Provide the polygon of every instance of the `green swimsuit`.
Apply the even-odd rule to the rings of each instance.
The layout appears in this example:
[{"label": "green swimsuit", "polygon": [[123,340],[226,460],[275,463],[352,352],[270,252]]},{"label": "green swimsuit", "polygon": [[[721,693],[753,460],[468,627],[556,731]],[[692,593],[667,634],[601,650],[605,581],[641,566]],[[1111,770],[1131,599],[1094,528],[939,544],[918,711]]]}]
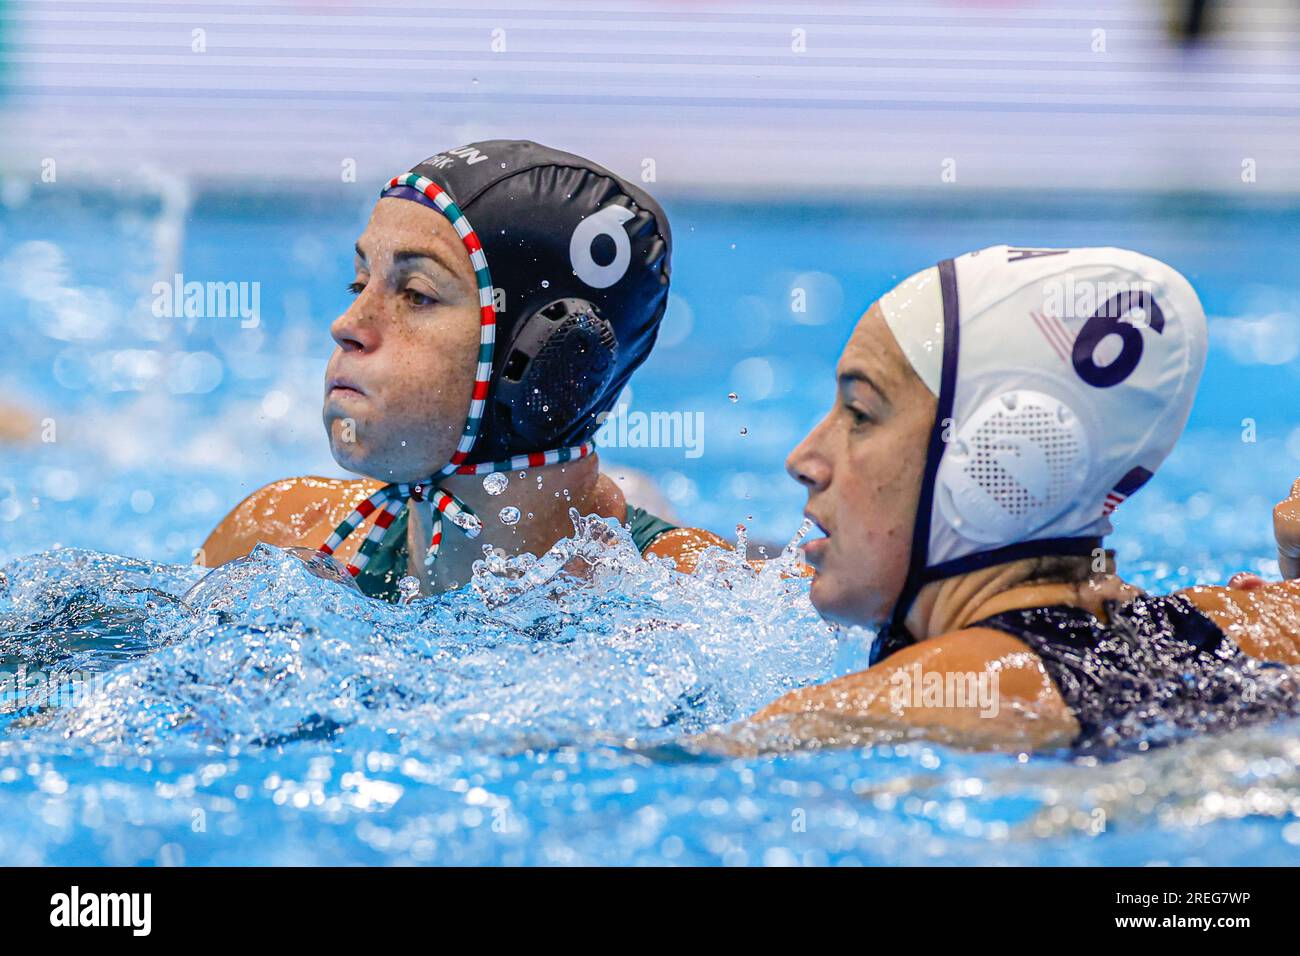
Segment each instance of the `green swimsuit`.
[{"label": "green swimsuit", "polygon": [[[387,530],[366,566],[355,579],[361,591],[369,597],[395,602],[399,599],[398,581],[408,573],[408,557],[407,540],[408,512],[404,508]],[[629,526],[632,538],[642,554],[658,536],[677,527],[641,509],[628,506],[624,523]]]}]

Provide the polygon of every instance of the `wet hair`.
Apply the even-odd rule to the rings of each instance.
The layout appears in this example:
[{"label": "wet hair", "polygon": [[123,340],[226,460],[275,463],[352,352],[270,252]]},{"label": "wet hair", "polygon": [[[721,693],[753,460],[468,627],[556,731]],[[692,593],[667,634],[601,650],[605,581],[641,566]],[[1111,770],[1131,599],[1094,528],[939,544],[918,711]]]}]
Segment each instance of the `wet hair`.
[{"label": "wet hair", "polygon": [[1096,578],[1116,573],[1115,553],[1114,549],[1105,549],[1104,554],[1104,565],[1099,571],[1095,566],[1096,557],[1092,555],[1045,555],[1029,559],[1030,565],[1027,575],[1021,584],[1060,584],[1079,585]]}]

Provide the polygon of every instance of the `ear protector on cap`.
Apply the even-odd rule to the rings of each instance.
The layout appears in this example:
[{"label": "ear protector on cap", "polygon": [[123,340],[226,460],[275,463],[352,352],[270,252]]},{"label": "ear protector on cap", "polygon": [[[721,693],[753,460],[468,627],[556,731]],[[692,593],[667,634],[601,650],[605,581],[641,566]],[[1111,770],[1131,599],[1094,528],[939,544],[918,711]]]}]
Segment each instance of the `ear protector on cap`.
[{"label": "ear protector on cap", "polygon": [[594,414],[592,410],[614,375],[617,338],[612,326],[592,303],[582,299],[570,298],[553,301],[524,320],[509,347],[492,396],[502,425],[538,447],[560,428]]},{"label": "ear protector on cap", "polygon": [[1064,401],[1043,392],[1016,388],[986,400],[956,428],[938,471],[936,495],[940,509],[949,523],[967,537],[983,545],[997,545],[1030,537],[1076,500],[1086,480],[1091,445],[1083,423]]},{"label": "ear protector on cap", "polygon": [[998,246],[967,254],[912,276],[879,300],[882,313],[909,363],[938,399],[914,529],[908,577],[889,626],[873,650],[873,661],[911,639],[901,623],[920,589],[928,582],[1024,557],[1092,554],[1112,529],[1109,518],[1117,505],[1144,484],[1172,449],[1188,418],[1206,355],[1204,310],[1188,281],[1168,265],[1135,252],[1116,248],[1034,249]]}]

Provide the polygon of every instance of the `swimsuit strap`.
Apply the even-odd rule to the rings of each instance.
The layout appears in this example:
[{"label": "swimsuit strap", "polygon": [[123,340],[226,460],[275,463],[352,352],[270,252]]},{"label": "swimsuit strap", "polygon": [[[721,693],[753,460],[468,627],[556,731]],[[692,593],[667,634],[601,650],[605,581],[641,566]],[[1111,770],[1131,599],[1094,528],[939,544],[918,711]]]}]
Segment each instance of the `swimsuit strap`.
[{"label": "swimsuit strap", "polygon": [[628,526],[632,539],[638,551],[644,554],[657,538],[668,531],[677,529],[677,526],[642,509],[628,504],[626,510],[624,523]]},{"label": "swimsuit strap", "polygon": [[[470,538],[478,537],[483,523],[467,504],[441,487],[437,475],[416,483],[396,483],[385,485],[356,507],[318,550],[331,556],[368,516],[377,511],[378,515],[356,556],[346,567],[354,578],[365,568],[388,528],[410,501],[430,500],[434,507],[432,536],[425,558],[425,567],[431,567],[436,559],[442,539],[442,521],[443,515]],[[578,446],[517,456],[497,462],[463,465],[456,468],[455,474],[481,475],[579,460],[588,456],[594,447],[591,441]]]}]

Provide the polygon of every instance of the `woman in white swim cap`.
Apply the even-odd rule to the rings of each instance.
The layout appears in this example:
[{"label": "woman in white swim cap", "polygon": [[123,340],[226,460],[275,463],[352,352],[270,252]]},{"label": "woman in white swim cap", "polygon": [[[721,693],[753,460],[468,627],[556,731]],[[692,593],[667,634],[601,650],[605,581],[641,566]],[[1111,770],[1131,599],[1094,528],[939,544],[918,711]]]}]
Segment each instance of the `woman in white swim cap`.
[{"label": "woman in white swim cap", "polygon": [[962,745],[1020,750],[1106,747],[1149,740],[1156,730],[1216,730],[1291,708],[1295,686],[1284,664],[1300,664],[1300,585],[1276,584],[1249,589],[1194,588],[1168,596],[1146,596],[1118,579],[1103,544],[1113,510],[1148,480],[1177,440],[1190,411],[1206,352],[1205,318],[1194,290],[1178,272],[1154,259],[1121,249],[1026,249],[998,246],[961,256],[911,277],[874,304],[857,325],[839,361],[835,407],[789,456],[787,470],[808,490],[807,514],[825,534],[805,549],[814,570],[811,601],[831,621],[881,627],[868,670],[785,696],[754,717],[748,728],[796,741],[857,741],[918,734]]}]

